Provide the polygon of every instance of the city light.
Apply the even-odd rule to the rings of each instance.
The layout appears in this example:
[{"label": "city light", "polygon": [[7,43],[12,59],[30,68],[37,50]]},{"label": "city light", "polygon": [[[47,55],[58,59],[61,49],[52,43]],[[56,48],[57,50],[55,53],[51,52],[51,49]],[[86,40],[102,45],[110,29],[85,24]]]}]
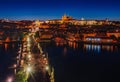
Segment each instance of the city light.
[{"label": "city light", "polygon": [[27,71],[28,73],[31,72],[31,67],[27,67]]},{"label": "city light", "polygon": [[[113,19],[109,15],[113,12],[109,13],[102,12],[105,8],[101,8],[107,6],[107,10],[110,11],[111,9],[116,10],[120,8],[113,9],[112,1],[109,1],[111,6],[108,6],[108,1],[104,2],[97,2],[97,1],[92,2],[86,0],[85,4],[80,4],[87,8],[81,9],[82,10],[86,9],[85,15],[87,15],[87,19],[81,18],[74,13],[75,18],[66,14],[59,19],[47,19],[45,18],[50,18],[49,16],[47,17],[43,16],[46,20],[41,20],[41,17],[39,18],[40,20],[26,20],[25,12],[29,12],[29,11],[22,12],[24,16],[20,16],[20,18],[15,19],[14,16],[10,17],[16,20],[3,19],[5,18],[0,16],[0,48],[2,52],[0,53],[4,57],[1,57],[3,63],[0,70],[1,71],[0,82],[28,82],[41,81],[50,82],[54,82],[54,77],[56,80],[56,75],[60,76],[57,78],[63,81],[74,81],[79,82],[82,80],[89,81],[87,80],[94,81],[98,81],[98,80],[102,81],[114,80],[119,80],[119,72],[120,72],[119,67],[120,60],[119,56],[120,50],[119,52],[120,42],[120,20],[117,19],[120,17],[116,16],[117,20]],[[69,7],[73,9],[75,7],[79,10],[79,6],[80,1],[78,3],[74,2],[77,5],[71,6],[64,1],[66,4],[61,6]],[[12,12],[10,10],[6,10],[8,5],[11,6],[6,2],[2,2],[6,4],[1,6],[7,7],[1,9]],[[101,15],[98,19],[94,19],[97,17],[96,13],[100,13],[94,10],[100,10]],[[38,4],[33,4],[27,7],[34,10],[38,10],[33,8]],[[87,10],[88,6],[91,6],[93,9],[91,14],[87,13],[91,10]],[[36,18],[38,16],[29,17],[29,13],[27,19]],[[59,16],[61,12],[55,13],[56,15],[51,17],[58,17],[57,16],[58,13]],[[45,5],[47,0],[45,2],[41,2],[40,6],[47,6],[41,4],[45,3]],[[106,19],[104,21],[105,16],[110,17],[110,20]],[[97,6],[96,2],[99,3],[97,8],[93,8]],[[54,71],[53,66],[58,69]],[[22,10],[31,10],[29,9],[21,9]],[[79,15],[82,11],[77,12]],[[1,13],[4,13],[4,11],[1,10]],[[50,6],[48,3],[47,5],[49,8]],[[28,1],[24,2],[28,4]],[[41,11],[47,11],[42,9]],[[92,15],[95,15],[92,19]],[[112,78],[112,74],[115,76]],[[10,75],[12,77],[6,77]],[[24,5],[20,7],[25,7]],[[17,7],[13,9],[18,9]],[[69,13],[69,8],[67,12]],[[70,11],[72,15],[73,12]],[[120,10],[118,14],[120,15]],[[102,15],[101,13],[106,13]],[[59,1],[57,4],[61,2]],[[12,2],[14,6],[14,2]],[[118,74],[114,74],[117,72]],[[69,78],[69,76],[73,78]],[[23,18],[22,20],[19,19]],[[116,67],[113,69],[111,68]],[[9,16],[9,13],[7,15]],[[118,2],[113,2],[116,3]],[[120,3],[116,4],[117,5]],[[61,9],[64,7],[60,8]],[[56,11],[52,12],[53,13]],[[35,15],[37,14],[32,14]],[[25,20],[24,17],[25,15]],[[60,75],[59,74],[60,71]]]},{"label": "city light", "polygon": [[12,77],[8,78],[7,82],[12,82],[14,80],[11,78]]},{"label": "city light", "polygon": [[27,41],[30,42],[30,38],[28,37],[27,36]]},{"label": "city light", "polygon": [[15,69],[17,66],[16,64],[13,65]]},{"label": "city light", "polygon": [[31,58],[31,55],[28,55],[28,58]]},{"label": "city light", "polygon": [[30,47],[30,44],[27,44],[28,47]]},{"label": "city light", "polygon": [[49,68],[47,65],[45,68],[48,72]]}]

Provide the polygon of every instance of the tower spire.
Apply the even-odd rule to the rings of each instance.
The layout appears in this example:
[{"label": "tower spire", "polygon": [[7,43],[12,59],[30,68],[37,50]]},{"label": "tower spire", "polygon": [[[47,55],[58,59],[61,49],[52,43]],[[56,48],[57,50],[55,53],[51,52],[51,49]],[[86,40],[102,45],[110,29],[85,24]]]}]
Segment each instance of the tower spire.
[{"label": "tower spire", "polygon": [[66,12],[65,14],[64,12],[64,16],[67,16]]}]

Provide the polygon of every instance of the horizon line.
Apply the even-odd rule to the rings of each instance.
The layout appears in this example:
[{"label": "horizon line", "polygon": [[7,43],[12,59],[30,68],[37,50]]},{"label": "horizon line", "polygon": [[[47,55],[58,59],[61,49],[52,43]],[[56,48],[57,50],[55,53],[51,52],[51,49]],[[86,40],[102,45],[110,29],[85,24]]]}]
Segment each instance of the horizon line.
[{"label": "horizon line", "polygon": [[[47,18],[41,17],[35,17],[31,16],[29,17],[0,17],[0,20],[11,20],[15,21],[26,20],[32,20],[30,21],[37,20],[45,21],[50,20],[61,20],[63,18],[60,17],[56,18],[58,17],[53,18],[45,17]],[[116,18],[102,17],[94,17],[96,18],[92,17],[94,18],[90,17],[85,17],[87,18],[83,17],[79,18],[81,17],[78,18],[78,17],[73,18],[75,17],[72,18],[76,20],[81,20],[83,18],[85,20],[103,20],[107,19],[111,21],[120,21],[120,18]],[[68,16],[69,16],[69,15],[68,14]]]}]

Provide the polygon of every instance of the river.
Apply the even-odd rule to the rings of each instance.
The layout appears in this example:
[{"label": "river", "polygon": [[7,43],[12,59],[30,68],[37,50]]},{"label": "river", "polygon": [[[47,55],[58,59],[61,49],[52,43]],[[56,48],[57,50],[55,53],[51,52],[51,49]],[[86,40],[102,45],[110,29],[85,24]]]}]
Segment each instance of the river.
[{"label": "river", "polygon": [[[84,44],[77,43],[71,42],[66,43],[68,44],[56,43],[41,43],[41,45],[43,49],[43,51],[47,52],[49,57],[49,61],[50,65],[54,67],[54,72],[55,82],[116,82],[120,81],[119,76],[120,78],[120,53],[120,49],[118,46],[110,45],[102,45]],[[0,47],[0,82],[5,81],[5,79],[12,75],[13,73],[13,69],[7,68],[10,66],[15,63],[16,63],[16,60],[14,58],[17,56],[19,48],[19,44],[15,43],[17,44],[1,44]]]}]

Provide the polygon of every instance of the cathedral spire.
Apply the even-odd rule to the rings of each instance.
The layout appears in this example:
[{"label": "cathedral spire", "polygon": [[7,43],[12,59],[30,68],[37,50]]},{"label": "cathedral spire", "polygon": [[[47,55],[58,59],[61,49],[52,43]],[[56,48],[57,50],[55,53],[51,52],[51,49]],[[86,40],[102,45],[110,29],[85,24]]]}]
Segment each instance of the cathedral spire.
[{"label": "cathedral spire", "polygon": [[67,17],[66,13],[64,13],[64,16]]}]

